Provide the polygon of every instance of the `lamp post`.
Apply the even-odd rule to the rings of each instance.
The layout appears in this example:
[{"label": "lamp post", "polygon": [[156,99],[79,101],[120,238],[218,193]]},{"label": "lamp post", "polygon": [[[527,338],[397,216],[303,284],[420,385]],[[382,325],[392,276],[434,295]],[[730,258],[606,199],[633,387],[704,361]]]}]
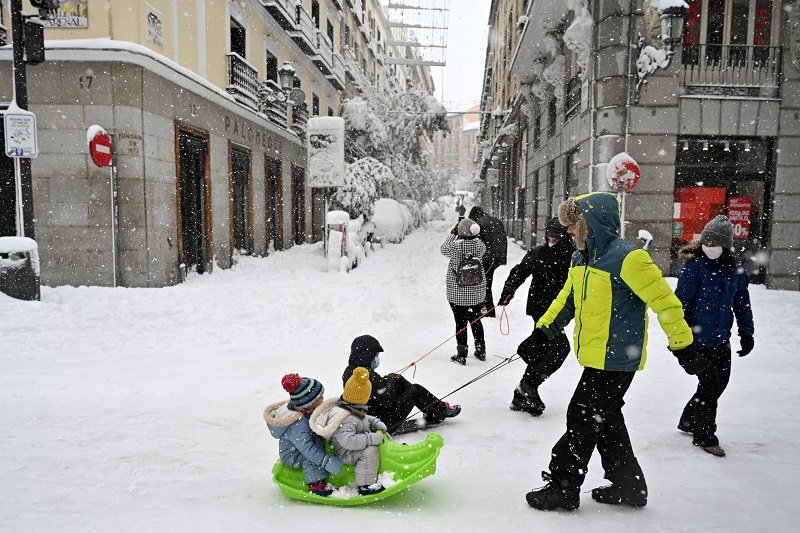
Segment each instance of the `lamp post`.
[{"label": "lamp post", "polygon": [[683,35],[684,23],[688,15],[688,9],[684,6],[671,6],[661,10],[659,17],[661,29],[661,43],[658,48],[647,44],[644,37],[640,34],[638,43],[639,55],[636,62],[638,79],[635,89],[635,103],[639,103],[640,91],[642,86],[647,83],[647,77],[659,69],[666,69],[669,65],[676,46],[681,42]]},{"label": "lamp post", "polygon": [[661,10],[660,20],[662,35],[662,41],[672,50],[682,40],[684,24],[688,14],[688,9],[683,6],[671,6]]}]

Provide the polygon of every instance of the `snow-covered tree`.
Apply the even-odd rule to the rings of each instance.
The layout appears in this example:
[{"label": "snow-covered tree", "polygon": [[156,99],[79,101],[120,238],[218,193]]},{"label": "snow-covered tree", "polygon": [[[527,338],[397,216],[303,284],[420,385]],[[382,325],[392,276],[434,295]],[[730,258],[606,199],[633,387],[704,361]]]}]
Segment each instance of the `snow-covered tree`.
[{"label": "snow-covered tree", "polygon": [[449,132],[446,116],[446,109],[432,96],[423,91],[413,90],[393,95],[386,94],[375,88],[365,88],[362,95],[344,102],[343,116],[346,130],[346,159],[352,161],[367,158],[372,158],[381,162],[391,170],[393,178],[384,188],[386,196],[397,199],[410,198],[422,204],[440,194],[440,183],[431,167],[428,155],[430,141],[436,131]]},{"label": "snow-covered tree", "polygon": [[332,198],[332,209],[346,211],[353,220],[363,214],[368,221],[374,213],[374,203],[376,199],[387,196],[395,180],[391,170],[379,161],[371,157],[366,157],[348,165],[346,169],[346,183],[336,191]]}]

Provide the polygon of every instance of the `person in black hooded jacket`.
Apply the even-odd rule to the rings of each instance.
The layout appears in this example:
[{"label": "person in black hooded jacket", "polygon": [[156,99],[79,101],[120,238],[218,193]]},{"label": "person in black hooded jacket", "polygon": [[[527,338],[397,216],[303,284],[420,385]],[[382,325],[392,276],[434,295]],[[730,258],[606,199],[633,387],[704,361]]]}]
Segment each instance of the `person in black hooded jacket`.
[{"label": "person in black hooded jacket", "polygon": [[507,263],[507,237],[503,224],[500,220],[485,213],[481,207],[475,206],[470,210],[468,218],[474,220],[480,227],[479,238],[485,243],[487,250],[482,259],[482,263],[486,278],[486,297],[485,306],[488,312],[485,316],[495,317],[492,289],[493,275],[496,268]]},{"label": "person in black hooded jacket", "polygon": [[[566,281],[572,256],[575,249],[565,227],[559,222],[558,218],[553,218],[548,222],[545,233],[547,242],[535,246],[527,252],[521,262],[512,269],[506,281],[498,305],[508,305],[517,289],[531,276],[526,312],[537,323],[556,297]],[[533,354],[520,354],[527,366],[521,381],[515,389],[510,409],[517,411],[525,411],[534,416],[541,415],[546,406],[538,394],[538,387],[551,375],[561,367],[570,351],[570,345],[566,335],[562,332],[554,337],[543,351]]]},{"label": "person in black hooded jacket", "polygon": [[461,407],[442,401],[421,385],[410,382],[401,375],[393,373],[382,376],[375,371],[380,362],[379,355],[384,350],[377,339],[369,335],[363,335],[353,339],[348,365],[342,376],[343,386],[358,366],[369,369],[369,378],[372,385],[372,391],[367,405],[369,414],[378,418],[387,426],[390,434],[398,429],[415,407],[423,413],[426,425],[438,424],[445,419],[457,416],[461,411]]}]

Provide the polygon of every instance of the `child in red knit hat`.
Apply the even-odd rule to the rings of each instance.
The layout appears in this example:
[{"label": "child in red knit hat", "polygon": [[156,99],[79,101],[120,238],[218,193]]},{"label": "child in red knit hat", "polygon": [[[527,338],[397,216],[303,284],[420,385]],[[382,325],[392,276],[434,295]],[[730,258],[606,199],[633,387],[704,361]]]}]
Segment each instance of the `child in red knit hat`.
[{"label": "child in red knit hat", "polygon": [[329,473],[338,474],[342,467],[342,462],[333,455],[328,455],[325,450],[325,440],[311,431],[309,424],[309,416],[323,401],[324,388],[319,381],[293,373],[284,376],[281,383],[283,387],[290,395],[290,399],[269,405],[265,410],[263,415],[272,436],[279,440],[279,457],[284,464],[292,468],[302,468],[304,472],[304,480],[312,493],[322,496],[329,496],[335,488],[326,483]]}]

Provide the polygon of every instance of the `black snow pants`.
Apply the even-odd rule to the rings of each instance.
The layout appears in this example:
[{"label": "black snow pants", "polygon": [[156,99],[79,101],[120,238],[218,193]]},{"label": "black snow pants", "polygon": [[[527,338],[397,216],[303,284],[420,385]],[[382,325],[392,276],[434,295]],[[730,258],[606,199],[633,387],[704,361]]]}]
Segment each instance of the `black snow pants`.
[{"label": "black snow pants", "polygon": [[475,343],[484,344],[484,330],[481,321],[473,322],[481,315],[480,308],[481,303],[471,306],[462,306],[450,303],[454,318],[456,327],[456,336],[457,344],[465,346],[468,344],[468,335],[466,327],[472,322],[471,327]]},{"label": "black snow pants", "polygon": [[561,367],[570,352],[570,345],[567,336],[563,332],[551,339],[547,346],[546,350],[538,353],[524,354],[519,354],[527,365],[523,376],[522,381],[534,388],[536,388]]},{"label": "black snow pants", "polygon": [[606,478],[623,490],[646,494],[646,486],[643,473],[634,454],[621,409],[624,404],[623,398],[633,379],[635,372],[610,371],[585,368],[567,410],[567,430],[553,448],[549,467],[552,478],[563,486],[578,489],[584,481],[591,455],[597,446]]},{"label": "black snow pants", "polygon": [[558,370],[563,364],[570,351],[570,345],[567,337],[563,332],[550,340],[545,350],[535,353],[520,353],[519,355],[527,365],[519,385],[515,387],[512,402],[515,406],[524,406],[531,403],[525,391],[536,390],[547,378]]},{"label": "black snow pants", "polygon": [[729,341],[717,347],[698,347],[696,353],[712,363],[708,369],[699,375],[697,390],[686,405],[680,418],[679,427],[683,430],[693,433],[693,444],[697,446],[714,446],[719,444],[716,434],[716,416],[719,399],[729,383],[731,368],[731,349]]},{"label": "black snow pants", "polygon": [[385,376],[387,384],[384,394],[388,396],[381,399],[382,407],[379,411],[369,411],[372,415],[376,416],[387,425],[390,433],[405,420],[414,408],[419,409],[424,415],[428,423],[438,423],[445,419],[446,406],[444,402],[436,397],[424,387],[418,384],[409,382],[406,378],[398,374],[389,374]]}]

